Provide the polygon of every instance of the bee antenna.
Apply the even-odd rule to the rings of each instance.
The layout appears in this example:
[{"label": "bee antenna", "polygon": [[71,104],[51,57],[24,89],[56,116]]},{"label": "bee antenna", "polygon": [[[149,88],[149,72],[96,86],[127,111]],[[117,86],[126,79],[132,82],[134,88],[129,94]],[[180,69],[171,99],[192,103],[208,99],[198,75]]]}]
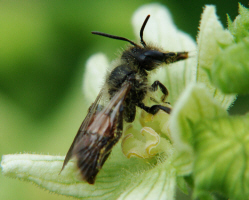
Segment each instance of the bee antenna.
[{"label": "bee antenna", "polygon": [[146,46],[146,44],[143,39],[143,35],[144,29],[150,17],[150,15],[147,15],[146,19],[144,21],[142,26],[140,30],[140,35],[141,43],[145,48]]},{"label": "bee antenna", "polygon": [[92,33],[93,34],[102,36],[107,37],[114,39],[126,41],[135,46],[139,46],[137,44],[130,40],[126,38],[118,36],[108,34],[100,32],[94,31],[90,33]]}]

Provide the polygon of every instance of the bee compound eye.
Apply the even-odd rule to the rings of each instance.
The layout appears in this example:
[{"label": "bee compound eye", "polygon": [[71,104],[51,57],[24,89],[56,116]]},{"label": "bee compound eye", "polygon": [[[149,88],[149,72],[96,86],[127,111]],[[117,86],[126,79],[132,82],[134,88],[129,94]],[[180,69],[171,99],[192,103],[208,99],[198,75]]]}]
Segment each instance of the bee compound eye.
[{"label": "bee compound eye", "polygon": [[150,59],[162,61],[164,57],[164,54],[162,52],[153,50],[148,50],[150,51],[146,51],[144,54],[144,56],[148,59],[149,58]]}]

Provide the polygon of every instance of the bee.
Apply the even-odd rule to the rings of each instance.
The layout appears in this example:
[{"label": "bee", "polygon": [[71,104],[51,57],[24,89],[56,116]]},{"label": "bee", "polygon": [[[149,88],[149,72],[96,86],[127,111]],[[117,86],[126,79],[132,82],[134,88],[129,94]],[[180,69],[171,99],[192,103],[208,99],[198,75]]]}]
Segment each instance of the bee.
[{"label": "bee", "polygon": [[[162,99],[163,103],[168,95],[168,89],[158,80],[151,85],[148,82],[148,74],[153,70],[158,68],[163,63],[168,64],[188,58],[188,52],[163,52],[157,48],[146,44],[143,38],[144,29],[151,15],[148,15],[142,25],[140,32],[141,45],[139,45],[130,40],[123,37],[116,36],[100,32],[92,32],[92,34],[108,37],[113,39],[122,40],[130,43],[131,45],[127,50],[123,51],[120,61],[106,77],[106,80],[104,85],[93,104],[89,108],[88,113],[81,125],[69,149],[64,161],[62,168],[62,171],[72,157],[76,157],[77,163],[82,179],[90,184],[94,184],[96,176],[104,164],[110,154],[113,147],[119,140],[122,135],[123,127],[123,121],[130,123],[134,121],[137,107],[153,115],[154,115],[160,110],[170,114],[171,110],[169,107],[158,104],[151,106],[146,106],[143,102],[148,91],[154,92],[158,90],[158,86],[163,94]],[[99,104],[106,90],[108,95],[108,103],[105,105]]]}]

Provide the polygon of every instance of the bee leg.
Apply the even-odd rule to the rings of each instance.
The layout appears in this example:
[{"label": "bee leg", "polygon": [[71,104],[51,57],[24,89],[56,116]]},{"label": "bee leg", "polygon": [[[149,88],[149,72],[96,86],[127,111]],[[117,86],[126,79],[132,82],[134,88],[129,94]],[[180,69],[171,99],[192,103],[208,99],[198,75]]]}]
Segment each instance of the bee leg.
[{"label": "bee leg", "polygon": [[162,110],[167,113],[170,114],[171,110],[171,108],[164,106],[158,105],[154,105],[150,107],[146,106],[142,103],[138,103],[137,106],[149,113],[153,115],[154,115],[160,110]]},{"label": "bee leg", "polygon": [[162,102],[164,102],[169,93],[168,92],[167,88],[159,81],[158,80],[154,82],[151,86],[150,90],[154,92],[155,91],[157,91],[159,85],[161,92],[162,90],[163,95],[161,99],[162,99]]}]

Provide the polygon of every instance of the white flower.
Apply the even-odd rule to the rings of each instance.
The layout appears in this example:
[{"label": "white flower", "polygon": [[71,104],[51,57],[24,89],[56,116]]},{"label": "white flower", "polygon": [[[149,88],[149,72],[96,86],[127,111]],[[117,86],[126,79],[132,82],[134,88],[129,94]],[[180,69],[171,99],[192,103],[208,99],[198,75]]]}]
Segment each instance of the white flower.
[{"label": "white flower", "polygon": [[[188,60],[178,62],[168,66],[164,65],[151,77],[151,81],[156,79],[163,83],[169,91],[169,96],[167,100],[173,107],[172,119],[168,121],[169,116],[164,113],[158,113],[153,119],[149,116],[142,113],[135,123],[142,125],[141,134],[145,138],[141,140],[137,139],[136,134],[140,134],[140,131],[133,131],[138,128],[135,126],[134,130],[128,129],[124,132],[124,138],[130,142],[122,141],[123,151],[127,157],[134,156],[151,159],[131,158],[127,159],[121,151],[121,141],[115,146],[110,157],[98,175],[94,185],[90,185],[77,179],[77,173],[75,172],[74,161],[71,160],[59,176],[64,157],[26,154],[4,155],[1,163],[3,174],[10,177],[16,177],[24,180],[31,181],[44,188],[56,193],[82,199],[174,199],[175,195],[176,182],[178,173],[186,174],[191,172],[191,164],[184,167],[181,161],[177,169],[177,162],[174,155],[175,149],[172,145],[171,136],[179,143],[186,145],[181,127],[185,125],[180,119],[182,115],[181,110],[187,107],[190,111],[195,106],[187,104],[195,102],[195,95],[198,97],[198,90],[201,94],[200,101],[202,103],[207,89],[195,85],[197,81],[207,83],[208,79],[201,79],[204,75],[199,72],[203,62],[197,63],[196,57],[192,56]],[[167,51],[185,51],[196,52],[196,44],[191,37],[176,28],[173,22],[169,12],[166,8],[158,4],[151,4],[143,6],[136,11],[132,19],[132,23],[134,27],[135,34],[139,40],[139,32],[144,19],[149,13],[151,17],[144,31],[144,39],[147,43],[151,43],[156,45]],[[93,102],[97,95],[100,89],[104,79],[104,73],[111,65],[103,54],[95,54],[87,62],[86,70],[83,82],[83,90],[85,95],[89,102]],[[202,18],[204,25],[203,29],[207,29],[206,23],[211,17],[214,25],[217,20],[212,17],[215,15],[213,7],[208,7],[204,13]],[[204,37],[205,34],[200,29],[199,44],[204,44],[208,36]],[[200,46],[198,54],[204,62],[206,54],[202,45]],[[225,103],[224,107],[228,107],[235,97],[233,96]],[[161,152],[165,152],[167,156],[152,157],[153,155]],[[222,34],[223,29],[221,27],[218,33]],[[191,94],[195,94],[193,100]],[[227,98],[223,94],[223,100]],[[189,88],[183,93],[186,87]],[[214,86],[209,86],[212,90]],[[211,16],[206,17],[207,13]],[[206,104],[199,103],[201,106]],[[137,147],[132,144],[137,144]],[[207,105],[214,105],[210,103]]]}]

